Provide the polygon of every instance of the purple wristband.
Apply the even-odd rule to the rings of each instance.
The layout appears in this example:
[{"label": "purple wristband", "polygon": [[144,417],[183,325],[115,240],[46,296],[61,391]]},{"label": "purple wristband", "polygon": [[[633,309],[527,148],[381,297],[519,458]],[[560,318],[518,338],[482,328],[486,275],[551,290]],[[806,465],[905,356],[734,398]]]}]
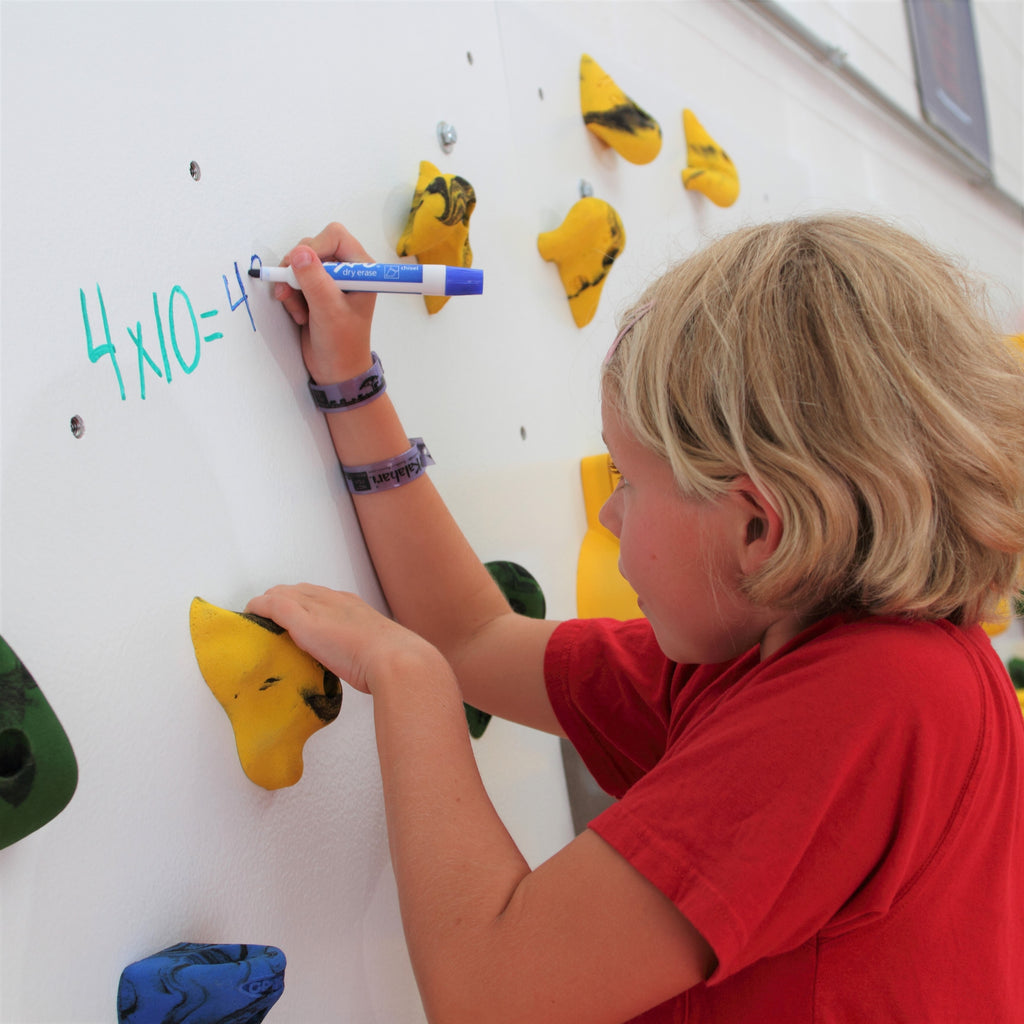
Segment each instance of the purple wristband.
[{"label": "purple wristband", "polygon": [[373,361],[369,370],[353,378],[339,383],[321,385],[309,380],[309,389],[314,402],[319,409],[329,412],[345,411],[357,405],[371,402],[386,391],[386,384],[381,363],[377,354],[371,353]]},{"label": "purple wristband", "polygon": [[408,483],[422,475],[427,466],[435,464],[422,438],[410,438],[410,449],[399,455],[379,462],[357,466],[342,465],[342,472],[349,492],[355,495],[393,489]]}]

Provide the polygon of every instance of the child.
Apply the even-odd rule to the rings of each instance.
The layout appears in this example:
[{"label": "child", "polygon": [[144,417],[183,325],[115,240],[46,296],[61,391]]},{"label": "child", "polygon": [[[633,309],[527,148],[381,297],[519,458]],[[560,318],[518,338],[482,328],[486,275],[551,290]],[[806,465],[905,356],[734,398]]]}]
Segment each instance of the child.
[{"label": "child", "polygon": [[[343,410],[326,417],[394,620],[379,615],[355,597],[308,585],[275,587],[248,606],[286,627],[298,643],[353,686],[372,695],[391,849],[408,945],[428,1019],[439,1022],[840,1022],[1004,1022],[1024,1020],[1024,725],[1008,677],[979,625],[1017,585],[1024,534],[1024,372],[973,304],[966,282],[944,258],[896,229],[871,219],[835,215],[749,228],[720,240],[662,276],[632,310],[603,370],[603,434],[622,477],[601,518],[620,539],[621,569],[638,594],[645,620],[545,623],[513,615],[422,471],[429,460],[404,434],[369,349],[373,295],[339,293],[316,259],[369,260],[359,243],[336,224],[289,254],[303,293],[279,285],[277,294],[298,324],[307,368],[321,402]],[[570,738],[615,803],[554,858],[531,871],[490,805],[476,770],[462,699],[484,710]]]}]

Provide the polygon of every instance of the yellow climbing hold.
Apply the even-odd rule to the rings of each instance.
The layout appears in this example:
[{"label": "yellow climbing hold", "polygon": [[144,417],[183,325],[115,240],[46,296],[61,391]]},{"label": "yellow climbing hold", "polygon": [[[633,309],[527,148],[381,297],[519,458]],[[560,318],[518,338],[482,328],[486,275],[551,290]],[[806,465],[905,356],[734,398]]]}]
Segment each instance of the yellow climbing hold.
[{"label": "yellow climbing hold", "polygon": [[619,541],[599,520],[599,512],[617,485],[617,475],[607,454],[584,457],[581,461],[581,478],[586,515],[587,529],[579,553],[577,575],[577,615],[582,618],[608,617],[625,620],[642,617],[635,593],[618,569],[619,553]]},{"label": "yellow climbing hold", "polygon": [[727,207],[735,202],[739,194],[739,179],[737,170],[728,155],[706,131],[691,110],[685,109],[683,113],[683,122],[687,145],[687,166],[682,172],[682,178],[685,188],[701,192],[718,206]]},{"label": "yellow climbing hold", "polygon": [[[406,225],[396,247],[398,256],[415,256],[420,264],[436,264],[467,268],[472,266],[472,253],[468,235],[470,218],[476,205],[475,190],[466,179],[456,175],[442,173],[430,161],[421,161],[419,175]],[[445,296],[423,296],[430,314],[438,312],[449,299]]]},{"label": "yellow climbing hold", "polygon": [[605,280],[615,260],[625,247],[625,231],[618,213],[605,201],[592,197],[585,197],[572,206],[560,228],[538,235],[538,250],[546,261],[555,262],[577,327],[583,327],[593,318]]},{"label": "yellow climbing hold", "polygon": [[255,615],[225,610],[196,597],[190,605],[190,631],[201,674],[227,714],[233,727],[238,755],[245,774],[255,783],[269,790],[292,786],[302,777],[303,765],[302,748],[310,735],[336,719],[341,709],[342,691],[338,678],[294,644],[288,633],[275,623]]},{"label": "yellow climbing hold", "polygon": [[659,154],[662,143],[662,134],[658,122],[629,98],[606,72],[588,54],[583,54],[580,63],[580,100],[583,119],[589,130],[628,161],[637,164],[648,164]]}]

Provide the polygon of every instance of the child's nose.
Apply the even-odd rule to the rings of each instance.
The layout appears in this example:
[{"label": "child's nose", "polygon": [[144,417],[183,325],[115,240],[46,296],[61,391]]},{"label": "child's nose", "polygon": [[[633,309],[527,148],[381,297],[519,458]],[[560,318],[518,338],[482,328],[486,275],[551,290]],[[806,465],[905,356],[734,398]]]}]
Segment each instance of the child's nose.
[{"label": "child's nose", "polygon": [[617,488],[608,498],[602,506],[598,517],[601,524],[617,538],[620,534],[621,524],[621,516],[619,506],[619,492]]}]

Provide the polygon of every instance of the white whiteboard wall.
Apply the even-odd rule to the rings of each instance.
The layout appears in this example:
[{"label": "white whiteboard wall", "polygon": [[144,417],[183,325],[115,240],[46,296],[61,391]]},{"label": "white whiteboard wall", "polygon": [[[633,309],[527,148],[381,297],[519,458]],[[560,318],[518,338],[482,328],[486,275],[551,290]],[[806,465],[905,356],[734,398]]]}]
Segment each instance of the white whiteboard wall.
[{"label": "white whiteboard wall", "polygon": [[[268,1020],[410,1024],[423,1020],[405,954],[388,857],[368,698],[347,691],[339,720],[307,743],[305,776],[295,788],[268,794],[241,774],[229,722],[198,674],[187,626],[193,595],[235,609],[273,583],[306,580],[354,591],[384,607],[321,420],[310,403],[291,325],[259,286],[247,281],[248,307],[229,308],[253,252],[269,263],[330,219],[343,219],[379,259],[392,258],[422,159],[470,179],[479,197],[469,234],[487,289],[428,318],[420,299],[386,295],[379,301],[375,342],[409,431],[425,436],[439,464],[431,472],[483,559],[515,559],[538,576],[554,617],[574,615],[575,560],[585,526],[577,461],[601,449],[595,379],[618,312],[652,275],[706,237],[750,221],[840,207],[886,213],[963,256],[997,283],[994,299],[1007,331],[1023,329],[1021,218],[970,185],[777,36],[744,5],[702,0],[679,3],[3,3],[0,632],[27,664],[66,727],[80,764],[79,790],[60,817],[0,854],[0,1019],[5,1024],[110,1022],[122,967],[179,940],[278,944],[288,957],[285,991]],[[476,746],[487,785],[529,860],[536,864],[571,836],[557,742],[495,722]],[[590,326],[575,328],[555,271],[536,254],[536,235],[557,226],[578,196],[581,178],[621,213],[628,239]],[[663,126],[663,153],[644,168],[625,163],[584,131],[578,109],[577,68],[587,51]],[[850,53],[911,103],[914,78],[892,4],[792,4],[822,31],[843,30]],[[682,187],[682,108],[689,105],[735,160],[743,183],[739,203],[723,211]],[[997,82],[988,92],[997,175],[1021,197],[1019,94]],[[986,3],[979,34],[1005,70],[1020,5]],[[101,292],[125,396],[110,356],[88,357],[82,296],[95,347],[104,345]],[[456,149],[442,154],[434,134],[440,120],[457,127]],[[172,380],[158,377],[131,337],[163,372],[159,319]]]}]

